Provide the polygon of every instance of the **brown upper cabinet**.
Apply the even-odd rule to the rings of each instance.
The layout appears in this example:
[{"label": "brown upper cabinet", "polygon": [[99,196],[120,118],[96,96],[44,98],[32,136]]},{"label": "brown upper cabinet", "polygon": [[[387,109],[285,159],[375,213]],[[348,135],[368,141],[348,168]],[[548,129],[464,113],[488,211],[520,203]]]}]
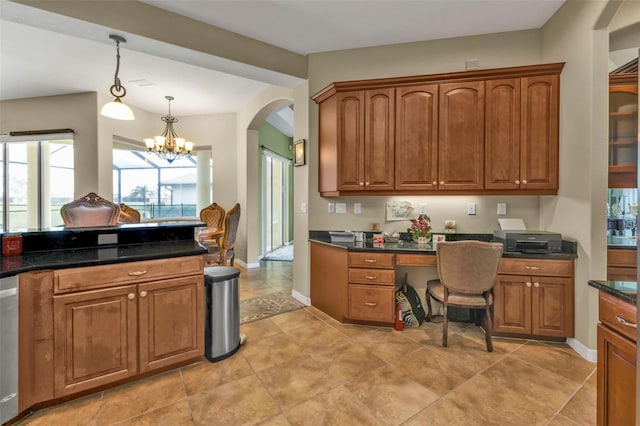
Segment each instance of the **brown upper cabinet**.
[{"label": "brown upper cabinet", "polygon": [[311,98],[319,105],[319,193],[324,196],[380,194],[511,194],[552,195],[558,192],[559,75],[565,63],[549,64],[405,77],[332,83]]}]

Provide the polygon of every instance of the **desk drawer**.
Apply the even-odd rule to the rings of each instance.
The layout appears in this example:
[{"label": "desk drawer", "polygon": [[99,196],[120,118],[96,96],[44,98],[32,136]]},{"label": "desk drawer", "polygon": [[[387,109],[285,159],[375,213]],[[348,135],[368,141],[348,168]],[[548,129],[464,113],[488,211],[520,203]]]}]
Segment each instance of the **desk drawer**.
[{"label": "desk drawer", "polygon": [[554,260],[532,259],[519,259],[503,258],[500,263],[498,274],[517,274],[551,276],[572,276],[573,272],[573,260]]},{"label": "desk drawer", "polygon": [[394,266],[394,253],[374,253],[358,252],[356,253],[349,253],[349,266],[354,267],[377,268],[387,268],[392,269]]},{"label": "desk drawer", "polygon": [[608,249],[607,254],[607,266],[626,267],[636,267],[637,263],[637,254],[636,250],[630,250]]},{"label": "desk drawer", "polygon": [[436,266],[436,255],[418,254],[396,254],[396,265],[417,266]]},{"label": "desk drawer", "polygon": [[202,256],[188,256],[168,259],[162,259],[143,261],[64,269],[54,271],[54,289],[56,294],[108,287],[118,285],[142,282],[196,274],[203,274],[203,263]]},{"label": "desk drawer", "polygon": [[629,324],[637,324],[637,318],[636,316],[637,308],[634,306],[602,291],[599,291],[599,319],[603,324],[619,333],[635,342],[637,329],[629,325],[625,325],[623,321]]},{"label": "desk drawer", "polygon": [[395,293],[395,288],[391,286],[379,286],[355,284],[349,284],[349,318],[356,320],[384,322],[392,323],[394,319]]},{"label": "desk drawer", "polygon": [[380,269],[351,268],[350,268],[349,269],[349,282],[352,283],[375,284],[390,285],[395,285],[394,276],[395,278],[394,270]]}]

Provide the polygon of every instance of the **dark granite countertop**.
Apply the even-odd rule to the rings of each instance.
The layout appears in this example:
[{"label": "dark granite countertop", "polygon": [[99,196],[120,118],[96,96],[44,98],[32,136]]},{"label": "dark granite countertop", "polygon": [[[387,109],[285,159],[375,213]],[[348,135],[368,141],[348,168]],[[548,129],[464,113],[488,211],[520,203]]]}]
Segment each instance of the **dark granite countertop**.
[{"label": "dark granite countertop", "polygon": [[637,282],[622,281],[589,280],[588,285],[597,289],[603,291],[631,304],[636,305],[637,295]]},{"label": "dark granite countertop", "polygon": [[[436,255],[436,250],[431,242],[426,244],[421,244],[411,241],[386,242],[380,245],[370,241],[371,235],[366,235],[368,240],[364,242],[344,243],[331,243],[329,234],[324,231],[311,231],[309,240],[334,246],[343,248],[349,251],[360,251],[396,253],[418,253],[428,255]],[[575,243],[568,241],[563,241],[563,252],[553,253],[536,253],[504,252],[502,257],[519,258],[560,259],[572,259],[577,258],[576,247]],[[451,234],[446,236],[454,240],[470,240],[491,241],[492,234]]]},{"label": "dark granite countertop", "polygon": [[637,250],[637,239],[633,239],[632,237],[614,236],[607,236],[607,247],[611,249],[620,249]]}]

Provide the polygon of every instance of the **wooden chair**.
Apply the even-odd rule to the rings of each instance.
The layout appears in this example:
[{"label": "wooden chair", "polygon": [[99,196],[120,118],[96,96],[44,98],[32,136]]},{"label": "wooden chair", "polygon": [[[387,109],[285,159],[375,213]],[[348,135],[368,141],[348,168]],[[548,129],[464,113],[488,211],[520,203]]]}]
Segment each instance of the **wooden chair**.
[{"label": "wooden chair", "polygon": [[92,192],[86,195],[62,206],[60,210],[65,226],[70,227],[116,226],[120,211],[120,207],[116,204],[102,198]]},{"label": "wooden chair", "polygon": [[139,211],[123,203],[119,204],[120,210],[120,214],[118,219],[118,223],[140,223],[141,219],[141,215]]},{"label": "wooden chair", "polygon": [[214,202],[200,211],[199,217],[202,222],[206,223],[206,228],[202,229],[198,234],[198,241],[204,244],[210,245],[213,244],[219,246],[222,235],[223,225],[225,221],[225,211],[223,207]]},{"label": "wooden chair", "polygon": [[218,265],[234,265],[235,255],[234,250],[241,210],[240,208],[240,204],[237,203],[234,207],[227,212],[225,219],[224,232],[219,244],[219,245],[205,244],[209,253],[204,255],[206,265],[220,264]]},{"label": "wooden chair", "polygon": [[447,347],[448,306],[473,309],[483,309],[485,313],[484,329],[487,348],[489,352],[493,352],[491,309],[493,298],[492,290],[496,279],[503,248],[503,244],[474,241],[459,241],[455,242],[438,242],[436,257],[439,280],[431,280],[427,283],[426,298],[428,308],[427,321],[432,318],[431,296],[443,304],[443,347]]}]

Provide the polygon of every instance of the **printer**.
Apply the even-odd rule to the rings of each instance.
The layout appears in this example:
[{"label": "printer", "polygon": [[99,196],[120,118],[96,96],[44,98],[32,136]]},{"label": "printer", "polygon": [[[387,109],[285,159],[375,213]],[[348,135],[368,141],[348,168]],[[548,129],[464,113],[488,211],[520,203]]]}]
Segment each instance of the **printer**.
[{"label": "printer", "polygon": [[503,243],[505,253],[506,252],[539,253],[554,253],[562,251],[562,237],[560,233],[541,231],[517,230],[495,230],[493,234],[493,241]]}]

